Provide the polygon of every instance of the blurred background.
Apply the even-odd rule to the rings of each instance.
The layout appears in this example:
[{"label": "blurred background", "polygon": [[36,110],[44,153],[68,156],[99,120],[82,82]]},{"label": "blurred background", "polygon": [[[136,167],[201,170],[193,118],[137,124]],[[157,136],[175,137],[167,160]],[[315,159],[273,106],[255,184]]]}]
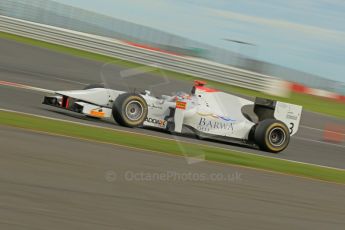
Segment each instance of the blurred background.
[{"label": "blurred background", "polygon": [[[150,49],[204,59],[277,77],[309,87],[325,90],[345,95],[345,84],[342,76],[345,64],[344,54],[339,56],[338,53],[344,51],[344,37],[339,36],[344,34],[344,28],[339,30],[327,28],[327,24],[319,28],[312,25],[312,21],[305,22],[306,25],[293,22],[295,15],[290,13],[291,20],[274,20],[280,12],[271,6],[280,7],[282,18],[291,11],[298,15],[309,10],[314,14],[315,6],[325,1],[314,1],[314,5],[309,6],[304,3],[313,1],[294,1],[300,9],[296,10],[298,7],[281,3],[269,4],[270,1],[264,3],[252,2],[252,6],[260,5],[256,9],[259,13],[249,12],[240,13],[250,1],[218,1],[211,5],[211,1],[160,1],[188,7],[193,14],[193,7],[199,7],[200,12],[212,12],[205,15],[184,18],[185,24],[180,23],[178,11],[166,14],[159,1],[94,1],[0,0],[1,15],[113,38]],[[172,28],[159,28],[159,23],[155,28],[141,24],[139,15],[131,22],[117,16],[116,11],[133,4],[133,14],[136,14],[141,4],[147,4],[141,8],[143,14],[150,18],[150,11],[147,8],[162,9],[162,24],[170,23],[190,31],[180,34],[178,29],[175,32]],[[211,38],[196,31],[193,37],[193,20],[203,17],[203,20],[210,22],[210,25],[203,24],[200,18],[200,25],[196,24],[195,27],[212,34],[214,32],[210,29],[212,20],[222,16],[222,23],[217,25],[230,25],[217,28],[224,31]],[[289,38],[285,44],[278,44],[280,41],[277,37],[281,30],[289,33],[289,28],[300,34],[311,33],[304,37],[305,41],[293,43],[299,39],[299,35],[293,39]],[[316,33],[323,32],[327,38],[322,42],[320,50],[314,49],[313,46],[307,47],[302,44],[317,43],[312,39],[320,35]],[[245,28],[250,29],[258,22],[257,29],[266,36],[260,36],[259,32],[252,29],[252,34],[243,31],[246,25],[242,23],[254,24]],[[330,8],[334,14],[335,1],[328,1],[328,8],[325,6],[326,14]],[[308,53],[309,51],[315,52],[313,57],[316,61],[306,55],[304,57],[296,55],[300,52]],[[266,13],[267,19],[254,14]],[[93,4],[103,5],[101,8],[93,7]],[[321,50],[324,52],[323,57],[318,52]],[[332,50],[339,50],[332,56]],[[270,35],[267,27],[272,27]],[[337,18],[340,25],[343,19]],[[266,48],[267,44],[271,44],[271,48]],[[62,3],[69,2],[74,6]],[[299,51],[291,55],[295,49]],[[114,7],[113,11],[108,9],[110,7]],[[308,52],[304,52],[303,49],[309,49]],[[285,58],[289,56],[292,61]],[[281,34],[283,38],[286,34]],[[302,87],[298,85],[295,88]]]}]

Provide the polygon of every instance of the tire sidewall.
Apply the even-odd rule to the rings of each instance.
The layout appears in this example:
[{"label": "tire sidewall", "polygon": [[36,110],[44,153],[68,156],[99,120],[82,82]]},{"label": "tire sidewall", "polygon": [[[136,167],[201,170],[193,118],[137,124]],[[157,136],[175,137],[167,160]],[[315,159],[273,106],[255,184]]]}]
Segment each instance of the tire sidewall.
[{"label": "tire sidewall", "polygon": [[[256,143],[260,148],[261,149],[271,152],[276,153],[280,152],[287,148],[290,138],[290,134],[288,129],[286,125],[282,122],[278,120],[272,119],[268,119],[259,123],[256,128],[254,134],[254,138]],[[285,140],[284,141],[280,146],[273,146],[269,139],[270,132],[275,128],[279,128],[284,131],[285,136]]]},{"label": "tire sidewall", "polygon": [[[113,116],[116,122],[123,126],[132,127],[136,127],[141,126],[144,122],[147,116],[148,108],[147,109],[147,104],[144,98],[137,94],[125,93],[120,95],[119,95],[115,102],[113,106]],[[135,120],[133,120],[129,119],[126,115],[126,107],[129,103],[134,101],[136,101],[141,104],[142,110],[142,114],[139,119]]]}]

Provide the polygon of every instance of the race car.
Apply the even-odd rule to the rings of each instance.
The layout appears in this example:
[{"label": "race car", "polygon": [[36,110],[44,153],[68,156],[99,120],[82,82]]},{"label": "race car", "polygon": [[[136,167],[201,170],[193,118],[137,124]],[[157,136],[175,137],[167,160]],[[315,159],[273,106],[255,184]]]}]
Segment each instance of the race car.
[{"label": "race car", "polygon": [[150,91],[140,92],[127,92],[106,88],[101,84],[90,85],[82,90],[56,91],[54,95],[44,96],[43,104],[60,108],[97,118],[113,118],[119,125],[133,128],[138,127],[144,128],[148,127],[165,130],[174,134],[183,134],[187,132],[193,132],[199,139],[210,139],[245,144],[268,152],[277,153],[282,151],[288,146],[291,136],[297,133],[301,117],[302,110],[301,106],[263,98],[256,98],[254,102],[235,95],[230,94],[211,88],[206,87],[206,82],[200,81],[195,81],[190,93],[176,93],[172,95],[163,95],[155,98]]}]

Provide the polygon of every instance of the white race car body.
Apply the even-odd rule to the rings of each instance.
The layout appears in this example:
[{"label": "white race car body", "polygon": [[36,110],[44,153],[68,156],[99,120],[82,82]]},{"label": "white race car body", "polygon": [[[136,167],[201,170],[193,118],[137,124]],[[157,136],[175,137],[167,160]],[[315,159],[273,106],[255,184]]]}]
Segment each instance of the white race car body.
[{"label": "white race car body", "polygon": [[[169,96],[164,95],[159,98],[151,96],[149,91],[139,95],[145,100],[147,107],[147,116],[141,127],[152,127],[169,130],[178,133],[183,133],[184,127],[188,128],[201,137],[217,139],[227,138],[240,140],[246,142],[250,142],[250,133],[254,126],[261,120],[268,118],[276,119],[284,123],[289,130],[290,135],[294,135],[298,129],[302,110],[301,106],[259,98],[255,102],[233,95],[205,87],[202,83],[193,87],[192,95],[184,94]],[[67,109],[93,117],[108,118],[112,116],[113,105],[118,96],[127,92],[103,88],[93,88],[85,90],[57,91],[56,95],[45,97],[44,104],[47,104]],[[246,106],[252,106],[257,118],[252,118],[242,110]]]}]

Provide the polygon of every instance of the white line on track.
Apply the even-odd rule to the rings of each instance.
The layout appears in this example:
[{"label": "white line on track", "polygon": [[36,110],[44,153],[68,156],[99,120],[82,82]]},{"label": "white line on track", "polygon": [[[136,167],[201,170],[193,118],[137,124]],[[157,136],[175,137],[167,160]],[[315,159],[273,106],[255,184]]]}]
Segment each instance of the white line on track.
[{"label": "white line on track", "polygon": [[[65,82],[73,83],[83,85],[88,85],[88,83],[85,83],[73,80],[63,78],[59,77],[57,77],[49,75],[49,78],[45,75],[38,73],[31,72],[29,71],[21,70],[17,70],[15,71],[20,73],[33,75],[44,78],[53,79]],[[9,71],[11,70],[5,67],[0,66],[0,70],[1,69]]]},{"label": "white line on track", "polygon": [[10,82],[4,81],[0,81],[0,85],[13,87],[18,88],[26,89],[35,91],[40,92],[49,93],[53,93],[56,91],[41,88],[37,87],[34,87],[22,84]]},{"label": "white line on track", "polygon": [[300,124],[300,128],[303,128],[312,130],[322,132],[325,130],[320,129],[307,126],[301,125]]},{"label": "white line on track", "polygon": [[301,140],[306,141],[317,143],[322,144],[328,145],[341,148],[345,148],[345,145],[343,145],[332,143],[322,141],[310,139],[305,138],[301,137],[292,137],[292,138]]},{"label": "white line on track", "polygon": [[[307,126],[302,125],[299,127],[312,130],[320,132],[324,132],[325,130],[320,129]],[[328,133],[332,133],[345,136],[345,133],[341,133],[333,131],[327,130]]]}]

